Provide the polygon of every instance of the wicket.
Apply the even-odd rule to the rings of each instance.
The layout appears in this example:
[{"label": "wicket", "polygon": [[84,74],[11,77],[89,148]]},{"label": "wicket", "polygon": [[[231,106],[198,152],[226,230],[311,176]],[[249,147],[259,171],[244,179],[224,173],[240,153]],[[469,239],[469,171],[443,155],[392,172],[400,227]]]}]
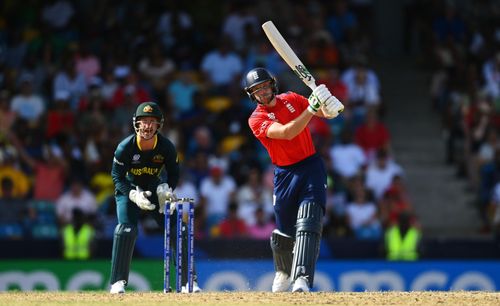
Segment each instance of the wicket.
[{"label": "wicket", "polygon": [[183,237],[182,233],[183,223],[183,204],[188,202],[188,219],[186,224],[187,238],[187,290],[189,293],[193,293],[194,270],[194,200],[190,198],[180,198],[176,199],[170,199],[165,202],[164,227],[164,293],[171,292],[170,283],[170,259],[171,255],[170,242],[170,217],[171,211],[170,206],[171,202],[175,203],[176,217],[176,258],[176,292],[178,293],[182,291],[182,271],[183,267],[182,262],[183,252],[182,247]]}]

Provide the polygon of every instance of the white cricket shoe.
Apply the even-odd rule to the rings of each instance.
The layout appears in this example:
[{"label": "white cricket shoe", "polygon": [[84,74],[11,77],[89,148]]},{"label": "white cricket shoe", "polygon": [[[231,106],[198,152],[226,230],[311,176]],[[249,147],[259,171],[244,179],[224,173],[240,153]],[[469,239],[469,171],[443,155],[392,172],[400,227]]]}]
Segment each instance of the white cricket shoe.
[{"label": "white cricket shoe", "polygon": [[287,292],[290,286],[290,281],[289,277],[285,272],[281,271],[277,271],[272,285],[272,292]]},{"label": "white cricket shoe", "polygon": [[309,292],[309,286],[306,277],[302,276],[299,276],[295,281],[293,285],[292,292]]},{"label": "white cricket shoe", "polygon": [[[200,293],[202,291],[197,282],[195,281],[193,281],[193,288],[192,293]],[[182,286],[181,291],[181,293],[189,293],[188,289],[188,285],[187,284],[184,286]]]},{"label": "white cricket shoe", "polygon": [[125,287],[126,281],[124,280],[120,280],[111,285],[110,293],[113,294],[121,294],[125,293]]}]

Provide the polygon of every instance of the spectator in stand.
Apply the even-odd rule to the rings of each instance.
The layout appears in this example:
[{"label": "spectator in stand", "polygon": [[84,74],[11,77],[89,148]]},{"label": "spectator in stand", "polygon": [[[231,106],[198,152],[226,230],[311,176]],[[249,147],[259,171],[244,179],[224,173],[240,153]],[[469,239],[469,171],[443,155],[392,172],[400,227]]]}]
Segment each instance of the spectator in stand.
[{"label": "spectator in stand", "polygon": [[[199,193],[194,184],[187,178],[187,174],[185,172],[181,172],[178,184],[175,190],[175,192],[178,198],[189,198],[194,199],[195,211],[199,209],[200,205],[200,198]],[[186,202],[183,206],[184,213],[186,216],[189,209],[189,207]],[[202,230],[203,231],[207,230],[204,227]]]},{"label": "spectator in stand", "polygon": [[[2,150],[1,154],[0,163],[0,180],[8,180],[12,186],[9,190],[10,197],[23,199],[27,197],[31,189],[30,179],[24,172],[19,170],[17,166],[17,159],[12,150]],[[1,189],[0,191],[0,197],[4,196]]]},{"label": "spectator in stand", "polygon": [[128,96],[136,103],[136,107],[141,103],[150,101],[150,94],[146,90],[146,89],[139,84],[137,76],[134,72],[129,71],[126,67],[119,67],[115,73],[116,75],[120,77],[121,83],[114,93],[111,102],[111,108],[114,110],[118,109],[126,104],[125,102]]},{"label": "spectator in stand", "polygon": [[132,130],[130,123],[130,114],[135,112],[136,109],[139,104],[136,99],[135,94],[134,88],[128,88],[130,89],[125,91],[124,100],[122,105],[116,109],[111,111],[111,123],[111,129],[119,132],[121,136],[126,137],[124,136],[129,135]]},{"label": "spectator in stand", "polygon": [[373,90],[378,93],[380,93],[380,82],[378,77],[375,71],[368,66],[368,60],[366,56],[360,53],[355,59],[351,66],[344,70],[341,76],[341,79],[348,88],[355,86],[356,80],[358,78],[362,75],[366,78],[366,84]]},{"label": "spectator in stand", "polygon": [[228,239],[241,238],[247,237],[248,233],[246,224],[243,219],[239,218],[237,213],[238,211],[238,206],[235,202],[231,202],[228,206],[227,211],[227,215],[216,227],[211,230],[213,236],[217,236]]},{"label": "spectator in stand", "polygon": [[245,30],[250,29],[250,35],[259,31],[259,21],[253,10],[254,5],[250,3],[240,2],[232,2],[230,4],[229,13],[227,14],[223,23],[223,35],[230,37],[234,44],[236,51],[240,52],[244,52],[245,42],[249,39]]},{"label": "spectator in stand", "polygon": [[371,81],[368,74],[369,70],[363,66],[358,66],[353,72],[353,77],[351,81],[344,72],[343,79],[348,88],[349,95],[347,105],[353,126],[356,128],[365,120],[368,109],[372,108],[379,109],[381,104],[381,101],[379,89],[375,82]]},{"label": "spectator in stand", "polygon": [[201,181],[200,192],[201,197],[200,202],[201,206],[204,206],[204,210],[206,214],[207,224],[209,229],[218,224],[227,216],[228,207],[230,202],[234,200],[236,189],[236,184],[233,178],[225,173],[225,171],[219,162],[214,162],[210,166],[210,175]]},{"label": "spectator in stand", "polygon": [[97,77],[101,71],[101,65],[99,57],[92,53],[90,49],[89,42],[85,41],[81,41],[78,46],[78,50],[75,56],[75,60],[76,70],[79,74],[83,74],[87,83],[89,85],[93,77]]},{"label": "spectator in stand", "polygon": [[15,95],[12,99],[10,103],[10,109],[16,114],[17,118],[21,119],[32,124],[38,124],[38,122],[44,114],[46,109],[46,106],[41,96],[33,92],[33,76],[29,74],[25,74],[20,77],[20,90],[19,94]]},{"label": "spectator in stand", "polygon": [[64,60],[62,64],[62,68],[58,71],[54,79],[53,86],[53,93],[54,97],[59,91],[65,91],[69,93],[69,101],[70,107],[73,111],[77,111],[80,101],[83,96],[87,94],[87,82],[84,75],[78,72],[76,68],[76,64],[74,58],[69,57]]},{"label": "spectator in stand", "polygon": [[485,85],[484,86],[485,93],[492,98],[496,99],[500,97],[500,50],[493,57],[489,59],[483,64],[482,71],[482,76],[484,80]]},{"label": "spectator in stand", "polygon": [[95,247],[95,231],[92,225],[88,222],[86,213],[78,208],[74,208],[71,212],[71,222],[67,224],[62,228],[63,252],[64,259],[69,260],[86,260],[90,259]]},{"label": "spectator in stand", "polygon": [[402,212],[412,212],[413,210],[412,206],[410,202],[408,193],[403,183],[401,175],[395,175],[390,186],[388,188],[384,194],[379,204],[380,218],[385,229],[389,226],[397,223],[399,216]]},{"label": "spectator in stand", "polygon": [[413,223],[413,219],[411,213],[407,212],[402,212],[399,216],[398,223],[386,230],[385,235],[385,245],[386,259],[392,261],[413,261],[418,260],[420,253],[421,232]]},{"label": "spectator in stand", "polygon": [[187,173],[182,172],[179,178],[179,181],[175,191],[176,191],[176,195],[180,198],[189,198],[194,199],[195,204],[199,203],[199,195],[195,185],[189,180],[187,179],[186,174]]},{"label": "spectator in stand", "polygon": [[249,171],[247,180],[238,190],[236,194],[236,198],[238,206],[238,216],[245,221],[248,226],[253,225],[258,221],[255,218],[257,208],[263,208],[267,210],[263,211],[265,219],[269,219],[270,216],[274,214],[272,203],[272,190],[265,188],[262,181],[262,176],[259,169],[253,168]]},{"label": "spectator in stand", "polygon": [[254,213],[254,219],[256,220],[254,224],[248,226],[248,235],[250,238],[262,240],[268,240],[276,226],[272,219],[264,210],[263,206],[258,206]]},{"label": "spectator in stand", "polygon": [[382,231],[381,225],[378,216],[378,211],[377,206],[369,197],[368,192],[365,187],[360,183],[354,187],[353,194],[353,200],[347,205],[346,212],[346,216],[351,230],[357,239],[377,239],[381,237]]},{"label": "spectator in stand", "polygon": [[48,110],[47,115],[46,137],[50,139],[60,134],[71,134],[75,125],[75,117],[74,113],[71,109],[69,103],[70,94],[66,91],[57,91],[55,94],[53,107]]},{"label": "spectator in stand", "polygon": [[181,9],[179,3],[173,1],[171,2],[165,2],[165,11],[159,16],[157,25],[156,26],[156,31],[164,47],[167,50],[176,49],[174,48],[180,44],[178,42],[184,38],[183,35],[188,33],[193,27],[193,21],[191,15],[187,12]]},{"label": "spectator in stand", "polygon": [[15,135],[11,134],[9,138],[15,147],[23,163],[32,171],[34,179],[33,194],[33,199],[42,200],[54,201],[62,194],[66,175],[68,167],[67,163],[60,148],[56,146],[43,145],[43,155],[39,158],[32,157],[27,151],[22,143]]},{"label": "spectator in stand", "polygon": [[16,113],[10,107],[9,101],[10,95],[7,90],[1,90],[0,93],[0,138],[4,137],[12,127],[16,119]]},{"label": "spectator in stand", "polygon": [[432,30],[436,40],[439,42],[449,41],[450,37],[455,44],[459,44],[464,43],[466,38],[467,28],[465,22],[459,14],[455,5],[452,1],[444,1],[444,9],[439,15],[434,18],[432,25]]},{"label": "spectator in stand", "polygon": [[152,44],[148,51],[148,55],[140,59],[138,65],[138,70],[143,80],[147,83],[150,88],[150,92],[153,93],[153,98],[156,100],[163,98],[164,91],[173,76],[176,68],[173,60],[167,57],[159,44]]},{"label": "spectator in stand", "polygon": [[402,175],[403,170],[400,166],[391,159],[387,151],[383,149],[379,149],[376,154],[376,158],[368,166],[365,177],[365,183],[366,187],[372,191],[376,201],[379,201],[390,186],[393,180],[395,175]]},{"label": "spectator in stand", "polygon": [[365,122],[360,125],[355,131],[355,143],[360,146],[363,150],[366,156],[369,161],[373,160],[375,155],[378,150],[384,150],[388,151],[390,148],[390,135],[388,130],[384,123],[379,120],[377,110],[376,108],[369,108],[366,114]]},{"label": "spectator in stand", "polygon": [[215,154],[216,147],[214,137],[213,139],[212,131],[205,125],[197,127],[194,131],[192,139],[185,145],[187,146],[186,153],[186,157],[190,158],[202,152],[209,157]]},{"label": "spectator in stand", "polygon": [[329,33],[325,30],[316,33],[312,36],[307,47],[305,57],[308,67],[315,68],[320,68],[327,69],[339,66],[340,60],[339,55],[339,51],[336,46],[334,41]]},{"label": "spectator in stand", "polygon": [[171,109],[170,116],[171,120],[176,121],[186,137],[187,139],[191,135],[196,126],[201,126],[205,112],[200,108],[199,101],[200,92],[202,89],[200,85],[196,80],[197,72],[193,71],[179,71],[177,76],[169,85],[167,89],[167,95],[168,105],[167,109]]},{"label": "spectator in stand", "polygon": [[334,8],[333,14],[327,16],[326,21],[326,26],[328,30],[331,34],[334,40],[339,44],[344,43],[347,39],[351,32],[355,31],[358,26],[357,16],[351,11],[349,9],[348,0],[339,0],[334,3]]},{"label": "spectator in stand", "polygon": [[253,48],[247,50],[245,61],[245,72],[255,67],[262,67],[267,69],[272,72],[276,75],[279,75],[284,72],[288,68],[279,55],[272,46],[266,38],[261,38],[254,44]]},{"label": "spectator in stand", "polygon": [[361,147],[357,144],[353,142],[353,136],[351,130],[347,127],[342,130],[340,142],[333,145],[329,152],[334,172],[341,178],[341,184],[346,185],[348,179],[361,174],[367,164],[367,159]]},{"label": "spectator in stand", "polygon": [[101,86],[102,95],[105,102],[106,107],[104,108],[108,109],[111,109],[111,102],[115,93],[119,86],[117,79],[115,77],[115,73],[116,72],[111,69],[106,69],[103,74],[103,78]]},{"label": "spectator in stand", "polygon": [[13,28],[12,31],[9,31],[4,34],[5,47],[2,53],[3,60],[6,68],[11,68],[15,70],[20,69],[22,66],[28,51],[28,44],[24,38],[23,40],[23,30],[18,28],[16,29]]},{"label": "spectator in stand", "polygon": [[231,38],[227,36],[223,36],[219,42],[217,48],[209,52],[202,58],[201,69],[203,71],[207,85],[208,91],[210,95],[222,95],[232,97],[234,101],[237,101],[240,93],[241,80],[243,65],[242,58],[237,53],[233,51],[232,42]]},{"label": "spectator in stand", "polygon": [[73,17],[75,13],[74,7],[70,1],[60,0],[51,0],[44,2],[41,12],[41,20],[46,24],[53,28],[58,30],[65,29],[68,25]]},{"label": "spectator in stand", "polygon": [[56,202],[56,213],[60,224],[64,225],[72,223],[72,213],[74,209],[79,209],[87,217],[95,215],[97,211],[97,203],[94,196],[85,186],[84,182],[79,178],[76,177],[72,179],[68,190],[59,197]]},{"label": "spectator in stand", "polygon": [[198,190],[201,187],[201,183],[205,178],[209,176],[210,172],[210,167],[209,169],[208,160],[209,158],[206,152],[197,152],[195,155],[188,158],[189,161],[188,170],[187,170],[191,179],[195,185]]},{"label": "spectator in stand", "polygon": [[496,151],[500,149],[500,144],[498,141],[498,134],[497,129],[491,128],[486,131],[486,135],[484,141],[478,144],[478,148],[477,153],[472,155],[469,161],[469,174],[470,184],[473,190],[477,191],[480,181],[479,176],[482,168],[486,165],[490,164],[494,162],[495,156]]}]

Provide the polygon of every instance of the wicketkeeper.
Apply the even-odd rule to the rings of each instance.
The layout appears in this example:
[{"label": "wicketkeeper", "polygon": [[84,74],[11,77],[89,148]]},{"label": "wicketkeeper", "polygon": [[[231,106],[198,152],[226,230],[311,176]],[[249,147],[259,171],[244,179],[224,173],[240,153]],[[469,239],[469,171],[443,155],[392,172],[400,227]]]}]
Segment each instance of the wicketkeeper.
[{"label": "wicketkeeper", "polygon": [[[153,102],[146,102],[139,105],[133,117],[133,124],[135,133],[127,137],[117,146],[114,156],[111,174],[115,185],[115,195],[117,210],[118,224],[115,229],[112,253],[111,275],[110,280],[111,286],[110,293],[124,293],[128,281],[131,261],[138,231],[137,226],[141,210],[149,211],[160,226],[164,228],[165,201],[176,197],[173,191],[177,185],[179,178],[179,166],[176,148],[170,140],[158,133],[163,126],[164,118],[159,106]],[[200,292],[195,273],[194,278],[193,292]],[[187,284],[187,269],[183,269],[182,284]],[[171,222],[171,232],[175,233],[176,222]],[[171,247],[175,250],[176,246],[175,242],[172,238]],[[187,267],[187,260],[185,256],[182,266]],[[183,248],[183,254],[187,254],[187,244]],[[183,241],[187,242],[187,234],[185,230]],[[175,205],[172,205],[171,213],[175,211]],[[183,291],[187,291],[187,286],[183,286]],[[161,179],[166,176],[166,182]]]},{"label": "wicketkeeper", "polygon": [[273,292],[287,291],[293,282],[292,292],[307,292],[313,285],[316,261],[318,257],[322,228],[322,218],[325,212],[327,180],[326,169],[321,157],[317,154],[307,125],[313,116],[335,118],[344,108],[341,102],[331,94],[324,84],[319,85],[308,98],[292,92],[278,94],[277,80],[265,68],[255,68],[247,73],[245,79],[245,90],[249,97],[258,104],[248,121],[253,133],[266,148],[275,167],[274,176],[274,206],[277,228],[270,237],[271,248],[273,252],[274,264],[276,273],[272,287]]}]

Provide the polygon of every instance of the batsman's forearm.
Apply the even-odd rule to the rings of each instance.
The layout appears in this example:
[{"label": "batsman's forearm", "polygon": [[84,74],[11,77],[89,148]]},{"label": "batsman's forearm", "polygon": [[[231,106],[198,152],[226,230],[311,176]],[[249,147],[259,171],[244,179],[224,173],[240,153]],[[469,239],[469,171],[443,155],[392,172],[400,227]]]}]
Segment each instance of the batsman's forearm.
[{"label": "batsman's forearm", "polygon": [[308,111],[304,110],[301,115],[300,115],[295,119],[291,121],[284,125],[283,126],[283,130],[284,138],[288,140],[290,140],[294,138],[301,132],[302,132],[309,122],[314,115]]}]

